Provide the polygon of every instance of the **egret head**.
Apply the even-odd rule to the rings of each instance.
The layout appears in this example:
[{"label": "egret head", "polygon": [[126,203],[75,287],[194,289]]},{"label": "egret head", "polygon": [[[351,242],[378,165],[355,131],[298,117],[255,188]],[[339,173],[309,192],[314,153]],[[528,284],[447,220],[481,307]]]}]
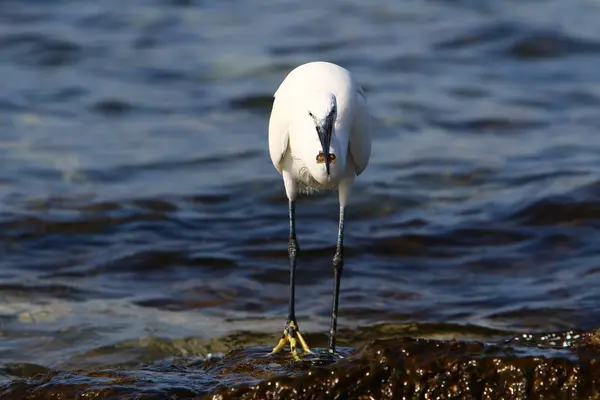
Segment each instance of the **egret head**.
[{"label": "egret head", "polygon": [[[329,180],[331,175],[331,165],[336,163],[339,154],[336,155],[334,150],[336,147],[332,141],[332,137],[337,116],[337,103],[336,98],[331,92],[314,92],[308,99],[306,106],[306,117],[310,119],[310,125],[316,134],[313,138],[318,139],[318,144],[314,141],[316,147],[312,147],[312,153],[305,156],[310,157],[304,161],[313,166],[313,168],[309,168],[314,178],[319,181],[325,179]],[[324,166],[326,176],[320,173]]]}]

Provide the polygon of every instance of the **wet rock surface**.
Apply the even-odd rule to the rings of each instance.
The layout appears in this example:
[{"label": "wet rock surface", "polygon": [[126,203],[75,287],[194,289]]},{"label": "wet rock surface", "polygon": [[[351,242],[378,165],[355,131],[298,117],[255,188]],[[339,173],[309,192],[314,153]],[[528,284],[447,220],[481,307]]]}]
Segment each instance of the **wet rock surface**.
[{"label": "wet rock surface", "polygon": [[3,373],[17,378],[0,386],[0,398],[5,399],[224,399],[390,399],[405,398],[472,399],[577,399],[594,398],[600,390],[600,336],[595,332],[568,332],[529,335],[521,334],[508,339],[448,340],[402,336],[371,340],[358,349],[340,348],[341,358],[332,359],[321,350],[295,363],[287,353],[271,355],[269,346],[239,347],[221,356],[198,359],[173,359],[135,368],[63,371],[27,364],[5,366]]}]

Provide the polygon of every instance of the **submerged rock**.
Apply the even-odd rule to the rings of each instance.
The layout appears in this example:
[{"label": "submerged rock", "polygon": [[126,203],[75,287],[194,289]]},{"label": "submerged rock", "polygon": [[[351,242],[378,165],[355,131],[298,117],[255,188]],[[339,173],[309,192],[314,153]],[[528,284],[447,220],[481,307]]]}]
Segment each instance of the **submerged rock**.
[{"label": "submerged rock", "polygon": [[344,358],[334,360],[318,353],[296,363],[287,354],[269,355],[270,347],[246,347],[233,350],[221,357],[176,363],[164,362],[135,369],[124,369],[85,371],[58,371],[32,365],[5,367],[5,374],[21,375],[17,379],[0,386],[0,398],[5,399],[175,399],[364,399],[434,398],[439,399],[576,399],[595,398],[600,391],[600,335],[594,332],[565,332],[560,334],[524,335],[501,341],[467,341],[422,339],[402,337],[370,341],[358,350],[341,349]]}]

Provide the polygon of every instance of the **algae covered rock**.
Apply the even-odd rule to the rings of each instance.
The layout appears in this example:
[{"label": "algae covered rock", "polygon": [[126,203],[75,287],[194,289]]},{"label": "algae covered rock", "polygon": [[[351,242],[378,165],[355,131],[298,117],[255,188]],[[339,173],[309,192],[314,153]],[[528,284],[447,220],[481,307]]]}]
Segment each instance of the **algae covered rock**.
[{"label": "algae covered rock", "polygon": [[269,355],[270,347],[249,347],[237,348],[220,357],[162,362],[131,369],[124,368],[83,371],[58,371],[32,365],[5,367],[3,372],[21,377],[0,386],[0,399],[168,399],[385,399],[416,398],[455,399],[577,399],[595,398],[600,391],[600,340],[595,332],[564,332],[555,334],[517,336],[506,340],[443,340],[403,337],[371,340],[359,349],[341,349],[344,358],[334,360],[317,353],[300,362],[292,361],[288,354]]},{"label": "algae covered rock", "polygon": [[249,385],[220,392],[209,397],[213,399],[283,399],[287,398],[304,399],[388,399],[411,398],[456,399],[544,399],[552,398],[571,399],[593,398],[600,389],[600,369],[597,364],[599,354],[594,333],[567,333],[535,336],[525,335],[504,342],[488,343],[469,341],[445,341],[405,338],[378,340],[373,341],[351,356],[326,367],[311,368],[307,373],[293,377],[279,377],[267,380],[255,385]]}]

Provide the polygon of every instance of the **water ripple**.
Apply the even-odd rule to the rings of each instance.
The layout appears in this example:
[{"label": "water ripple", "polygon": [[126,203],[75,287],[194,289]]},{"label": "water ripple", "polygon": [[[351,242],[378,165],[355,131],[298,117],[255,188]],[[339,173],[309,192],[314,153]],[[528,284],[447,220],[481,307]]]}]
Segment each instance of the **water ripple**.
[{"label": "water ripple", "polygon": [[[0,74],[5,78],[0,96],[0,252],[0,313],[3,361],[47,365],[132,365],[177,353],[175,342],[200,355],[233,347],[241,330],[257,345],[272,345],[285,323],[289,283],[287,200],[281,178],[269,161],[266,135],[273,94],[284,75],[297,64],[315,59],[341,62],[355,73],[367,93],[373,116],[373,155],[368,169],[358,178],[347,212],[346,246],[339,320],[345,346],[356,346],[362,340],[352,334],[379,335],[386,331],[377,324],[427,323],[520,331],[590,328],[599,325],[597,231],[600,209],[598,112],[600,76],[598,30],[593,5],[567,2],[449,2],[369,4],[353,1],[319,9],[309,2],[282,4],[264,1],[236,4],[177,0],[97,3],[39,0],[26,2],[4,1],[0,21]],[[299,245],[296,310],[302,330],[325,342],[329,322],[338,213],[337,194],[326,192],[297,201],[297,229]],[[219,336],[229,338],[218,346],[209,342]]]}]

